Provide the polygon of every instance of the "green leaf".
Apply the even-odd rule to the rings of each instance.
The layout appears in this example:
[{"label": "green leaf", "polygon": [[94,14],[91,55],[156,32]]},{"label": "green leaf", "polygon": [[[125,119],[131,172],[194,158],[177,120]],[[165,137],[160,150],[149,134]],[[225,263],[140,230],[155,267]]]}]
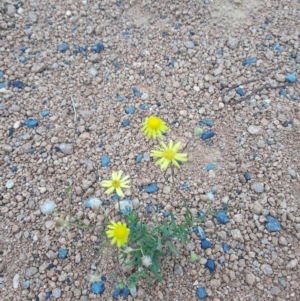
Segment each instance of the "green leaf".
[{"label": "green leaf", "polygon": [[158,272],[155,267],[156,266],[152,265],[149,267],[150,270],[153,274],[158,280],[163,281],[164,279]]},{"label": "green leaf", "polygon": [[169,248],[174,254],[177,258],[181,256],[180,255],[178,251],[173,244],[169,241],[167,241],[166,244]]}]

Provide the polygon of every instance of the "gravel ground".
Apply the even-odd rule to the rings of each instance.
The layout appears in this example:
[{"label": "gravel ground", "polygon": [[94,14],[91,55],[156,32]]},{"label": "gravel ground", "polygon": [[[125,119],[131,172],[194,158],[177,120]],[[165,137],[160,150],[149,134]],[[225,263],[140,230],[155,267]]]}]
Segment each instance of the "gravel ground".
[{"label": "gravel ground", "polygon": [[[297,0],[275,1],[218,0],[178,1],[80,0],[24,1],[3,0],[0,4],[0,278],[0,300],[112,300],[113,286],[106,280],[103,295],[92,294],[87,276],[93,270],[109,279],[117,266],[112,249],[102,251],[102,237],[76,228],[60,233],[55,231],[52,218],[41,213],[40,204],[52,199],[62,211],[68,203],[64,191],[65,180],[72,184],[72,213],[87,224],[103,230],[103,218],[85,207],[85,202],[91,195],[110,202],[104,207],[117,219],[121,217],[114,209],[114,201],[104,195],[100,182],[110,177],[112,171],[121,169],[131,176],[131,189],[126,191],[126,197],[139,200],[139,215],[148,222],[163,221],[163,212],[173,211],[179,221],[185,212],[180,196],[171,188],[170,171],[164,175],[148,156],[154,144],[143,136],[140,129],[143,118],[153,114],[162,117],[170,127],[168,136],[186,144],[199,122],[205,131],[213,131],[215,135],[208,139],[195,138],[186,149],[190,160],[175,174],[178,185],[187,198],[194,216],[208,208],[206,193],[214,192],[213,208],[217,211],[229,207],[227,224],[222,218],[208,217],[201,226],[212,246],[204,250],[197,233],[191,233],[189,243],[181,247],[181,259],[168,258],[163,274],[165,281],[150,286],[142,281],[137,287],[137,296],[129,296],[127,300],[199,300],[195,289],[204,287],[209,300],[299,300],[300,221],[299,200],[300,196],[299,177],[300,90],[299,86],[300,64],[299,40],[300,34],[300,4]],[[149,195],[143,188],[152,183],[158,184],[158,192]],[[199,261],[191,263],[188,256],[192,250],[199,256]],[[58,254],[60,248],[68,250],[67,258],[59,259]],[[215,272],[207,268],[208,258],[215,262]],[[102,167],[103,155],[111,158],[108,167]],[[272,217],[281,225],[275,229]],[[99,249],[100,254],[90,251]]]}]

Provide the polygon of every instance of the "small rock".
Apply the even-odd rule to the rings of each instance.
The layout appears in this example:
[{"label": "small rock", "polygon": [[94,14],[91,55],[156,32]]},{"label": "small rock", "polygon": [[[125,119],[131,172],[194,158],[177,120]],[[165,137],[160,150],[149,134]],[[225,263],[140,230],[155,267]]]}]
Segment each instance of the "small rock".
[{"label": "small rock", "polygon": [[143,96],[142,95],[140,91],[135,87],[132,87],[132,90],[134,94],[134,96],[139,97]]},{"label": "small rock", "polygon": [[60,248],[58,252],[58,256],[60,259],[64,259],[67,258],[68,252],[68,250],[66,249]]},{"label": "small rock", "polygon": [[286,82],[291,83],[295,83],[297,78],[296,79],[296,75],[294,74],[288,74],[285,79]]},{"label": "small rock", "polygon": [[261,267],[261,268],[264,273],[264,274],[269,276],[273,274],[273,270],[271,266],[269,265],[263,264]]},{"label": "small rock", "polygon": [[57,299],[61,297],[61,290],[58,288],[54,288],[52,291],[52,296]]},{"label": "small rock", "polygon": [[184,46],[189,49],[194,48],[195,45],[194,44],[192,41],[188,41],[184,43]]},{"label": "small rock", "polygon": [[209,240],[205,239],[201,241],[201,248],[205,250],[212,247],[212,244]]},{"label": "small rock", "polygon": [[174,267],[174,271],[173,269],[174,275],[177,275],[182,276],[183,274],[183,269],[179,264],[175,264]]},{"label": "small rock", "polygon": [[104,155],[102,156],[101,157],[101,166],[104,167],[108,167],[108,166],[110,163],[110,158],[108,156]]},{"label": "small rock", "polygon": [[239,88],[236,90],[236,93],[240,95],[241,96],[243,96],[247,93],[243,90],[245,89]]},{"label": "small rock", "polygon": [[119,211],[125,215],[126,215],[133,210],[133,205],[131,200],[128,199],[120,201],[115,204],[115,210]]},{"label": "small rock", "polygon": [[215,271],[215,264],[213,260],[211,259],[207,259],[207,261],[205,265],[206,269],[207,267],[211,273],[214,273]]},{"label": "small rock", "polygon": [[234,49],[236,49],[239,43],[239,40],[235,38],[231,37],[229,37],[226,44],[227,44],[228,47],[233,50]]},{"label": "small rock", "polygon": [[44,117],[48,116],[50,113],[50,111],[49,110],[45,110],[41,112],[41,116]]},{"label": "small rock", "polygon": [[13,279],[13,288],[16,289],[18,288],[19,284],[19,274],[16,274]]},{"label": "small rock", "polygon": [[22,290],[23,289],[28,289],[30,286],[30,281],[28,280],[24,281],[21,283]]},{"label": "small rock", "polygon": [[205,140],[209,139],[213,137],[214,137],[215,133],[212,131],[205,131],[201,136],[202,139]]},{"label": "small rock", "polygon": [[260,133],[261,132],[261,128],[260,126],[250,125],[248,128],[248,132],[252,134],[252,135],[256,135]]},{"label": "small rock", "polygon": [[101,294],[105,291],[105,287],[104,283],[100,282],[94,282],[93,284],[92,282],[91,289],[92,293],[97,294]]},{"label": "small rock", "polygon": [[100,43],[95,44],[97,45],[92,46],[91,50],[94,52],[99,53],[104,50],[104,45]]},{"label": "small rock", "polygon": [[5,185],[7,189],[12,189],[14,186],[14,181],[13,180],[9,180],[5,183],[7,184]]},{"label": "small rock", "polygon": [[223,243],[222,246],[223,251],[226,253],[230,250],[230,246],[226,243]]},{"label": "small rock", "polygon": [[61,152],[65,154],[70,155],[73,153],[73,146],[72,144],[64,143],[60,143],[62,144],[58,144],[60,145],[58,146]]},{"label": "small rock", "polygon": [[297,259],[293,259],[289,261],[287,265],[287,269],[294,269],[298,264],[298,260]]},{"label": "small rock", "polygon": [[219,212],[218,212],[216,217],[219,223],[220,222],[222,224],[227,224],[225,223],[229,222],[229,220],[226,213],[227,212],[221,211]]},{"label": "small rock", "polygon": [[66,43],[61,43],[63,44],[59,44],[57,48],[59,50],[57,51],[63,52],[67,51],[69,48],[68,44]]},{"label": "small rock", "polygon": [[264,190],[264,184],[262,183],[255,183],[251,186],[252,190],[253,190],[258,193],[262,193]]},{"label": "small rock", "polygon": [[169,194],[171,191],[171,187],[169,186],[164,186],[163,191],[164,194]]},{"label": "small rock", "polygon": [[32,129],[38,126],[39,125],[39,121],[36,119],[28,119],[25,121],[25,125],[29,128]]},{"label": "small rock", "polygon": [[35,275],[38,271],[39,270],[35,267],[31,267],[27,269],[26,268],[25,275],[25,276],[29,278]]},{"label": "small rock", "polygon": [[278,240],[279,244],[284,245],[286,245],[284,246],[288,245],[288,243],[285,237],[281,236],[279,238],[279,242]]},{"label": "small rock", "polygon": [[204,119],[199,122],[199,126],[208,125],[206,126],[212,127],[214,123],[212,119],[211,118],[208,118]]},{"label": "small rock", "polygon": [[251,286],[255,284],[255,275],[253,273],[249,272],[248,272],[245,277],[246,283]]},{"label": "small rock", "polygon": [[134,114],[135,110],[136,109],[132,106],[130,106],[126,108],[125,111],[126,113],[131,115]]},{"label": "small rock", "polygon": [[196,289],[196,294],[199,299],[199,300],[203,300],[208,296],[204,287],[200,287]]},{"label": "small rock", "polygon": [[213,169],[214,167],[214,162],[211,162],[206,165],[206,170],[209,171]]},{"label": "small rock", "polygon": [[36,23],[38,18],[36,14],[35,13],[31,11],[32,12],[29,12],[28,16],[30,21],[33,23]]},{"label": "small rock", "polygon": [[249,65],[256,64],[257,61],[256,58],[249,58],[243,61],[243,66],[248,66]]},{"label": "small rock", "polygon": [[251,180],[251,178],[250,173],[246,172],[244,175],[245,180],[247,181]]},{"label": "small rock", "polygon": [[244,241],[244,239],[239,229],[233,229],[232,231],[231,229],[231,234],[234,240],[236,240],[243,243]]},{"label": "small rock", "polygon": [[280,224],[278,220],[271,216],[267,216],[267,222],[266,227],[269,232],[277,232],[281,230],[281,228]]},{"label": "small rock", "polygon": [[93,77],[97,76],[98,72],[95,68],[91,68],[89,72],[90,72],[90,73]]},{"label": "small rock", "polygon": [[43,63],[37,63],[39,64],[34,64],[32,68],[31,69],[32,72],[35,73],[39,73],[45,70],[46,69],[46,65]]},{"label": "small rock", "polygon": [[158,187],[157,184],[153,183],[149,184],[146,188],[145,191],[150,194],[155,193],[158,191]]}]

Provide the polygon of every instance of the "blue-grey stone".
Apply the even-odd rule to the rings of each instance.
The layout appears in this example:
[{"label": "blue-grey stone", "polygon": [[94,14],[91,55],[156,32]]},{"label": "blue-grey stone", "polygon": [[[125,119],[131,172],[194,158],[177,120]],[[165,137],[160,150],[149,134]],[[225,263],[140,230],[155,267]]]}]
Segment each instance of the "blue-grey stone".
[{"label": "blue-grey stone", "polygon": [[122,126],[125,127],[129,126],[130,124],[130,120],[128,119],[124,119],[122,122]]},{"label": "blue-grey stone", "polygon": [[281,226],[278,220],[271,216],[267,216],[267,222],[266,227],[269,232],[277,232],[281,230]]},{"label": "blue-grey stone", "polygon": [[120,63],[116,61],[114,61],[113,64],[114,67],[118,68],[120,65]]},{"label": "blue-grey stone", "polygon": [[204,300],[207,296],[208,298],[208,296],[204,287],[200,287],[196,289],[196,294],[199,299],[200,300]]},{"label": "blue-grey stone", "polygon": [[157,184],[153,183],[149,184],[146,188],[145,191],[150,194],[155,193],[158,191],[158,187]]},{"label": "blue-grey stone", "polygon": [[225,223],[229,222],[229,220],[227,216],[226,212],[222,211],[219,211],[217,214],[216,218],[218,219],[216,220],[222,224],[227,224]]},{"label": "blue-grey stone", "polygon": [[245,89],[239,88],[236,90],[236,93],[240,95],[240,96],[244,96],[246,94],[244,90]]},{"label": "blue-grey stone", "polygon": [[266,40],[271,40],[272,39],[272,35],[268,34],[267,36],[266,34]]},{"label": "blue-grey stone", "polygon": [[69,45],[66,43],[62,43],[58,45],[57,50],[61,52],[64,52],[68,50],[69,49]]},{"label": "blue-grey stone", "polygon": [[205,239],[201,241],[201,248],[205,250],[212,247],[212,243],[206,239]]},{"label": "blue-grey stone", "polygon": [[27,62],[26,61],[26,57],[22,56],[21,56],[19,60],[23,63]]},{"label": "blue-grey stone", "polygon": [[92,293],[97,294],[101,294],[105,291],[105,287],[104,283],[100,282],[94,282],[93,284],[92,282],[91,289]]},{"label": "blue-grey stone", "polygon": [[224,252],[226,253],[230,250],[230,246],[226,243],[223,243],[222,246]]},{"label": "blue-grey stone", "polygon": [[122,3],[122,1],[120,0],[118,0],[116,3],[117,6],[120,7]]},{"label": "blue-grey stone", "polygon": [[99,53],[104,50],[104,45],[100,43],[95,44],[94,46],[92,46],[91,50],[94,52]]},{"label": "blue-grey stone", "polygon": [[21,46],[20,49],[22,53],[25,53],[27,48],[25,46]]},{"label": "blue-grey stone", "polygon": [[287,81],[285,82],[291,83],[295,83],[296,82],[296,78],[297,79],[295,74],[288,74],[285,79]]},{"label": "blue-grey stone", "polygon": [[0,89],[5,88],[5,82],[0,82]]},{"label": "blue-grey stone", "polygon": [[202,227],[201,226],[197,226],[196,229],[196,231],[200,238],[200,240],[206,240],[206,236],[204,231]]},{"label": "blue-grey stone", "polygon": [[124,100],[125,99],[121,96],[119,95],[118,94],[117,99],[119,102],[123,102]]},{"label": "blue-grey stone", "polygon": [[283,123],[283,127],[288,127],[289,125],[293,126],[293,120],[287,120]]},{"label": "blue-grey stone", "polygon": [[205,213],[201,210],[200,209],[197,213],[198,217],[202,218],[205,217]]},{"label": "blue-grey stone", "polygon": [[223,50],[221,49],[217,51],[217,55],[218,55],[222,56],[223,54]]},{"label": "blue-grey stone", "polygon": [[285,88],[281,88],[279,94],[281,96],[286,97],[287,95],[287,90]]},{"label": "blue-grey stone", "polygon": [[215,165],[214,162],[211,162],[206,165],[206,170],[208,171],[213,169]]},{"label": "blue-grey stone", "polygon": [[254,64],[258,61],[257,60],[256,58],[248,58],[243,61],[243,66],[246,66]]},{"label": "blue-grey stone", "polygon": [[272,48],[276,51],[280,53],[283,51],[283,47],[282,46],[278,44],[274,44],[273,46],[272,44]]},{"label": "blue-grey stone", "polygon": [[163,217],[169,217],[170,215],[170,213],[166,211],[164,212],[163,213]]},{"label": "blue-grey stone", "polygon": [[181,186],[181,187],[183,190],[187,190],[189,188],[188,185],[189,184],[183,183]]},{"label": "blue-grey stone", "polygon": [[54,288],[52,291],[52,296],[57,299],[61,297],[61,290],[58,288]]},{"label": "blue-grey stone", "polygon": [[253,186],[254,191],[258,193],[262,193],[264,190],[264,185],[261,183],[255,183]]},{"label": "blue-grey stone", "polygon": [[130,106],[126,108],[125,111],[126,113],[131,115],[134,114],[135,110],[136,109],[132,106]]},{"label": "blue-grey stone", "polygon": [[296,179],[297,177],[297,172],[296,174],[295,170],[291,169],[289,169],[289,175],[293,178],[291,179]]},{"label": "blue-grey stone", "polygon": [[134,96],[139,97],[141,97],[142,94],[141,93],[136,87],[132,87],[132,90],[134,94]]},{"label": "blue-grey stone", "polygon": [[213,260],[212,259],[208,259],[205,265],[206,269],[207,267],[211,273],[214,273],[215,271],[215,264]]},{"label": "blue-grey stone", "polygon": [[147,204],[145,210],[146,208],[147,213],[152,213],[157,211],[157,209],[154,205],[150,204]]},{"label": "blue-grey stone", "polygon": [[0,70],[0,78],[4,77],[4,72]]},{"label": "blue-grey stone", "polygon": [[25,121],[25,125],[29,128],[32,129],[38,126],[39,125],[39,121],[36,119],[28,119]]},{"label": "blue-grey stone", "polygon": [[202,139],[205,140],[209,139],[213,137],[214,137],[215,133],[212,131],[205,131],[201,136]]},{"label": "blue-grey stone", "polygon": [[48,116],[50,113],[50,111],[48,110],[44,110],[41,112],[41,116],[44,117]]},{"label": "blue-grey stone", "polygon": [[65,259],[66,258],[68,254],[68,250],[66,249],[60,248],[58,252],[58,257],[61,259]]},{"label": "blue-grey stone", "polygon": [[23,88],[23,83],[20,81],[14,81],[13,80],[12,85],[14,88],[19,88],[19,89]]},{"label": "blue-grey stone", "polygon": [[146,110],[147,108],[147,104],[141,104],[140,107],[141,110]]},{"label": "blue-grey stone", "polygon": [[143,157],[143,156],[144,155],[141,154],[137,155],[136,159],[135,159],[137,163],[140,163],[142,161]]},{"label": "blue-grey stone", "polygon": [[245,180],[247,181],[251,180],[251,177],[249,172],[246,172],[244,175]]},{"label": "blue-grey stone", "polygon": [[206,126],[212,127],[214,122],[213,121],[211,118],[206,118],[204,119],[199,122],[199,126],[208,125]]},{"label": "blue-grey stone", "polygon": [[108,156],[104,155],[102,155],[101,158],[101,166],[104,167],[108,167],[108,166],[110,163],[110,158]]}]

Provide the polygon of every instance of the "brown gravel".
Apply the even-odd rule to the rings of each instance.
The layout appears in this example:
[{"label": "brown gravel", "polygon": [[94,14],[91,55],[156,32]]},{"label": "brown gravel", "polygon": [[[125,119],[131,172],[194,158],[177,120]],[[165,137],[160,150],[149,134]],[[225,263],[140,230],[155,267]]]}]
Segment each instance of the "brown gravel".
[{"label": "brown gravel", "polygon": [[[181,191],[188,199],[193,214],[208,208],[205,194],[214,190],[213,209],[220,210],[225,204],[231,209],[228,213],[229,221],[225,226],[211,216],[201,225],[213,247],[203,251],[197,234],[191,232],[189,244],[179,247],[183,256],[179,259],[169,257],[163,265],[164,281],[150,286],[142,281],[137,287],[137,296],[128,300],[197,301],[196,287],[205,287],[209,300],[253,300],[268,301],[299,300],[300,222],[299,198],[300,142],[299,82],[300,70],[300,21],[299,1],[265,1],[225,0],[175,1],[84,0],[22,1],[3,0],[0,4],[0,300],[45,300],[46,293],[52,292],[51,300],[112,300],[113,287],[107,281],[105,291],[100,297],[91,293],[87,275],[94,270],[109,279],[117,267],[115,249],[101,247],[104,218],[85,208],[85,200],[92,196],[111,201],[105,208],[116,219],[122,218],[114,209],[114,201],[106,197],[99,184],[116,170],[123,170],[131,177],[131,189],[125,192],[128,198],[139,200],[139,214],[146,222],[154,224],[163,221],[162,211],[173,211],[179,221],[185,213],[180,196],[172,187],[170,170],[165,175],[147,158],[155,143],[146,139],[140,131],[142,120],[151,114],[161,116],[170,127],[168,137],[186,143],[201,120],[209,117],[214,122],[212,130],[217,134],[210,140],[194,139],[187,148],[189,161],[175,174],[179,189],[185,182],[190,189]],[[95,226],[98,232],[92,233],[76,227],[63,232],[55,231],[52,217],[41,214],[40,205],[47,200],[53,200],[59,210],[66,210],[68,202],[63,189],[66,180],[72,184],[71,213],[88,225]],[[267,84],[273,88],[262,90],[245,101],[238,103],[240,97],[233,88],[222,99],[223,90],[237,84],[248,94]],[[268,232],[265,220],[269,214],[282,224],[279,232]],[[298,75],[296,83],[286,86],[286,97],[280,95],[278,86],[284,85],[286,74]],[[151,195],[137,188],[157,182],[159,192]],[[209,257],[216,262],[216,271],[212,275],[204,265]],[[39,120],[39,125],[31,130],[24,124],[28,118]],[[101,167],[100,157],[106,155],[112,160],[108,168]],[[57,258],[59,247],[70,251],[66,259]],[[91,48],[98,43],[104,44],[104,51],[95,54]],[[188,256],[192,250],[199,255],[199,261],[191,263]],[[146,204],[158,206],[158,212],[147,214]],[[257,62],[250,66],[242,66],[246,58],[256,58]],[[224,253],[221,245],[226,242],[231,246],[230,252]],[[69,45],[64,53],[57,49],[63,42]],[[136,109],[132,116],[124,110],[130,106]],[[133,86],[141,92],[141,97],[134,97]],[[206,171],[206,165],[215,162],[214,170]],[[135,162],[138,154],[145,156],[141,163]],[[281,52],[273,49],[276,43],[283,47]],[[22,88],[13,87],[17,80],[23,84]],[[50,110],[49,116],[42,117],[40,112]],[[123,122],[128,119],[131,125],[124,127]],[[244,179],[247,171],[252,180]],[[147,109],[141,109],[141,104],[147,104]],[[263,191],[256,192],[259,183]],[[79,47],[88,46],[84,52]]]}]

